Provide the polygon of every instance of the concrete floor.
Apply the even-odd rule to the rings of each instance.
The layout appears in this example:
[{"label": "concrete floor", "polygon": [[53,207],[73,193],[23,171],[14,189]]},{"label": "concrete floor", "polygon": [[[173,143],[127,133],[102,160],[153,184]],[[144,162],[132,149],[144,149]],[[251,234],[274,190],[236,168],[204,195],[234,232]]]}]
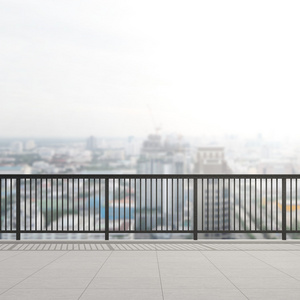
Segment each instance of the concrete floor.
[{"label": "concrete floor", "polygon": [[286,241],[168,241],[42,241],[9,241],[1,240],[0,245],[0,299],[104,299],[141,299],[148,300],[163,299],[167,300],[188,299],[300,299],[300,242]]}]

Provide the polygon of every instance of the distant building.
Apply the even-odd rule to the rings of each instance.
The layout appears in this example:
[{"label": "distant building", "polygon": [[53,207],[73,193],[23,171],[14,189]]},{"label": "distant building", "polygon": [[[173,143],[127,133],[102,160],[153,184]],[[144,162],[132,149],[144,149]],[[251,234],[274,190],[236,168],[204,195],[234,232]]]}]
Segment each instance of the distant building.
[{"label": "distant building", "polygon": [[31,167],[27,165],[24,165],[20,166],[0,166],[0,174],[31,174]]},{"label": "distant building", "polygon": [[285,159],[275,160],[277,159],[266,159],[264,160],[263,160],[257,164],[257,173],[260,174],[293,174],[297,173],[295,169],[295,167],[292,161]]},{"label": "distant building", "polygon": [[195,170],[194,170],[196,174],[228,174],[232,173],[232,172],[224,158],[224,148],[222,147],[200,147],[202,148],[198,148],[196,161],[195,166]]},{"label": "distant building", "polygon": [[[218,184],[217,180],[213,179],[204,180],[201,184],[204,184],[199,191],[200,195],[203,187],[203,200],[201,194],[198,198],[202,200],[204,205],[199,205],[198,224],[202,230],[206,230],[217,229],[219,224],[221,230],[229,230],[229,218],[228,214],[229,202],[228,191],[227,187],[222,187],[223,182],[222,181]],[[232,172],[227,163],[224,157],[224,148],[220,147],[200,147],[197,152],[197,157],[195,167],[195,173],[200,174],[231,174]],[[199,238],[222,238],[226,239],[231,238],[231,234],[208,233],[198,235]],[[203,215],[204,220],[200,219]],[[203,221],[203,229],[201,227]],[[221,202],[220,199],[220,193],[221,195]]]},{"label": "distant building", "polygon": [[55,166],[47,162],[43,161],[35,161],[32,166],[32,170],[34,174],[53,174],[58,173],[58,168]]},{"label": "distant building", "polygon": [[[140,155],[137,162],[137,174],[184,174],[189,173],[190,157],[190,149],[189,145],[183,144],[180,136],[169,135],[163,140],[160,134],[150,134],[142,145]],[[172,196],[167,199],[163,199],[162,203],[157,203],[157,223],[159,227],[164,228],[167,226],[169,228],[177,228],[177,217],[172,222],[171,211],[168,211],[168,224],[162,224],[163,220],[166,216],[166,210],[161,216],[161,204],[164,208],[172,206]],[[137,220],[137,228],[145,228],[150,229],[151,223],[146,221],[142,215],[141,218]],[[142,234],[140,233],[134,236],[137,238],[152,238],[153,234],[146,233]],[[137,210],[142,212],[145,208],[145,204],[137,203]],[[170,238],[172,234],[160,234],[159,237],[164,238]],[[179,197],[178,204],[182,208],[182,197]],[[157,194],[162,194],[161,187],[157,187]],[[172,195],[171,184],[168,187],[168,193]],[[137,194],[140,194],[140,187],[137,185]],[[147,208],[147,215],[151,214],[149,206]],[[181,191],[181,185],[179,188],[179,194],[185,192]],[[188,203],[188,199],[185,199],[184,203]]]},{"label": "distant building", "polygon": [[13,142],[11,145],[11,149],[13,152],[14,153],[15,153],[19,154],[23,152],[23,143],[19,141],[15,141],[17,142]]},{"label": "distant building", "polygon": [[86,149],[92,151],[94,151],[97,147],[97,141],[95,137],[94,136],[90,136],[87,140],[86,145]]},{"label": "distant building", "polygon": [[138,156],[139,154],[140,147],[140,143],[132,136],[128,137],[126,144],[125,152],[127,157]]},{"label": "distant building", "polygon": [[151,134],[144,142],[141,149],[141,153],[139,158],[137,162],[137,173],[142,174],[183,174],[188,172],[187,168],[188,164],[186,162],[187,159],[186,154],[186,148],[184,148],[180,141],[168,138],[163,142],[160,135],[156,134]]},{"label": "distant building", "polygon": [[31,150],[35,148],[36,146],[35,142],[33,141],[35,140],[28,140],[25,144],[25,150]]},{"label": "distant building", "polygon": [[55,153],[56,152],[52,149],[47,147],[42,147],[38,149],[37,152],[40,155],[41,159],[48,161],[50,161]]}]

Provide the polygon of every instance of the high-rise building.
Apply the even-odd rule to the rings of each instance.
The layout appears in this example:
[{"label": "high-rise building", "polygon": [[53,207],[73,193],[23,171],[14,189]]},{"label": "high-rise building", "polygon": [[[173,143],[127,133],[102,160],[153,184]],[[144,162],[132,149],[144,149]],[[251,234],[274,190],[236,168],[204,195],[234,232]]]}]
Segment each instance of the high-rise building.
[{"label": "high-rise building", "polygon": [[[228,187],[225,185],[223,180],[218,181],[217,179],[204,179],[200,184],[198,199],[201,199],[201,205],[198,205],[198,229],[208,230],[221,228],[223,230],[229,230],[229,204]],[[227,163],[224,157],[224,148],[220,147],[200,147],[197,152],[197,157],[195,165],[195,173],[200,174],[231,174],[232,172]],[[231,234],[208,233],[203,234],[199,234],[198,238],[230,238]]]},{"label": "high-rise building", "polygon": [[222,147],[200,147],[202,148],[198,148],[197,155],[197,157],[195,165],[195,170],[194,170],[196,174],[228,174],[232,173],[232,172],[227,163],[224,157],[224,148]]},{"label": "high-rise building", "polygon": [[11,150],[15,153],[19,154],[23,152],[23,142],[19,141],[16,141],[12,143],[11,146]]},{"label": "high-rise building", "polygon": [[141,153],[137,163],[137,173],[142,174],[182,174],[187,173],[186,150],[179,141],[172,141],[169,137],[163,142],[160,135],[156,134],[151,134],[144,142],[141,149]]},{"label": "high-rise building", "polygon": [[87,140],[86,145],[86,149],[92,151],[94,151],[97,147],[97,141],[95,137],[94,136],[90,136]]},{"label": "high-rise building", "polygon": [[[189,148],[182,144],[180,137],[176,136],[168,136],[164,141],[159,134],[150,134],[143,143],[141,150],[140,156],[137,162],[137,174],[184,174],[188,172],[188,162],[190,158]],[[157,210],[158,211],[157,220],[158,227],[163,229],[177,227],[177,218],[172,219],[170,209],[168,212],[168,223],[162,224],[162,218],[166,223],[166,211],[161,216],[161,205],[166,209],[166,206],[171,207],[172,205],[172,198],[171,196],[167,199],[165,198],[158,203]],[[175,186],[176,180],[174,184],[174,188],[172,191],[172,183],[170,180],[168,187],[168,195],[173,195],[173,191],[175,199],[177,195],[173,190],[179,190],[180,196],[185,192],[181,190],[181,186]],[[165,192],[166,186],[166,181],[165,179],[163,189],[159,183],[157,189],[157,194],[160,195]],[[141,220],[137,220],[137,227],[145,228],[146,223],[145,218],[141,217]],[[135,236],[138,238],[149,238],[150,234],[140,234]],[[145,210],[144,204],[143,202],[139,208],[140,203],[137,203],[137,210]],[[178,205],[182,208],[182,197],[178,197]],[[168,238],[172,235],[166,235],[162,234],[159,238]],[[147,214],[150,215],[149,204],[147,210]],[[139,186],[137,186],[137,192],[139,195]],[[187,203],[187,199],[185,199],[185,203]],[[148,221],[147,226],[150,225]]]}]

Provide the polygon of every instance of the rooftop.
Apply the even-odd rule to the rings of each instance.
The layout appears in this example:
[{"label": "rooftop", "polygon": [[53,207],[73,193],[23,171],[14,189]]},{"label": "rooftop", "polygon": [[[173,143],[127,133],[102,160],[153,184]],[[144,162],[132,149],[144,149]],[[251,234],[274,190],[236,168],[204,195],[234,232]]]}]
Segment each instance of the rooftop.
[{"label": "rooftop", "polygon": [[38,240],[22,241],[0,240],[0,299],[7,299],[151,299],[180,300],[187,299],[300,299],[300,241],[290,240],[285,241],[259,240],[200,240],[196,241],[180,240],[156,241],[150,240],[110,241]]}]

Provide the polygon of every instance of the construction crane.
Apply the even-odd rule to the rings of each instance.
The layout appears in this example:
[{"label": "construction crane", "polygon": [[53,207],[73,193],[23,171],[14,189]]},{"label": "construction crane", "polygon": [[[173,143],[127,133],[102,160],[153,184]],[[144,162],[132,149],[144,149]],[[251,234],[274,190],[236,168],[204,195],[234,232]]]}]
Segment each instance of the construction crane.
[{"label": "construction crane", "polygon": [[147,104],[147,107],[150,113],[152,121],[156,135],[158,135],[161,129],[162,129],[161,126],[162,125],[157,125],[157,122],[156,124],[155,119],[151,108],[149,104]]}]

